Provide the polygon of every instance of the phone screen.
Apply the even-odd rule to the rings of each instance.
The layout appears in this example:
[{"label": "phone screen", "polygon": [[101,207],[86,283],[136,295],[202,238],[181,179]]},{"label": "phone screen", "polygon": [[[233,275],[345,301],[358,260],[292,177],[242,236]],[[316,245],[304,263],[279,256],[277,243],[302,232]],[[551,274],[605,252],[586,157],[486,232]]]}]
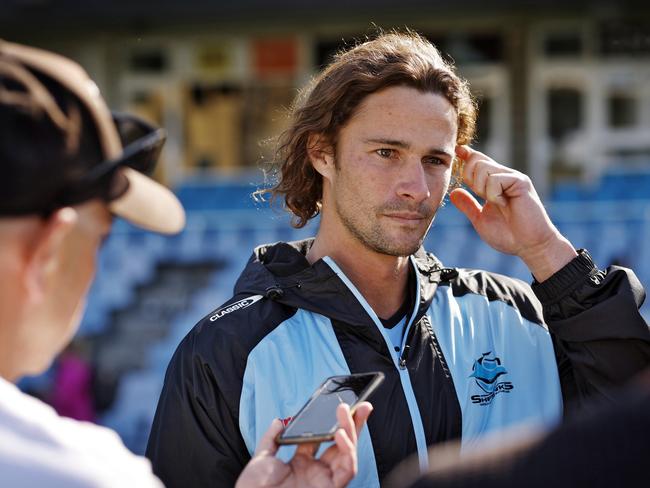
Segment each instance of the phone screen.
[{"label": "phone screen", "polygon": [[306,404],[287,426],[279,437],[278,442],[307,442],[311,440],[321,440],[332,437],[338,427],[336,415],[337,406],[341,403],[345,403],[353,407],[359,402],[365,400],[369,395],[383,379],[383,373],[366,373],[332,377],[328,378],[314,394]]}]

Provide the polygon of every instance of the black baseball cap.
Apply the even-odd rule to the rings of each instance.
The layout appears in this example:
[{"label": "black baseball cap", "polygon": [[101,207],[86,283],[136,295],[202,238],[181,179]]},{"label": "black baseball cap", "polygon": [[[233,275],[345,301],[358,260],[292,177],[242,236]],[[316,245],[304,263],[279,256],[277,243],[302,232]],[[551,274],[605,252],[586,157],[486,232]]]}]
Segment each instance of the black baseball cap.
[{"label": "black baseball cap", "polygon": [[171,191],[149,177],[155,167],[166,137],[165,131],[135,116],[110,112],[94,83],[80,66],[67,58],[42,50],[0,40],[0,217],[40,214],[46,215],[57,209],[98,198],[104,200],[111,212],[143,228],[166,234],[178,233],[185,225],[185,213],[179,201]]}]

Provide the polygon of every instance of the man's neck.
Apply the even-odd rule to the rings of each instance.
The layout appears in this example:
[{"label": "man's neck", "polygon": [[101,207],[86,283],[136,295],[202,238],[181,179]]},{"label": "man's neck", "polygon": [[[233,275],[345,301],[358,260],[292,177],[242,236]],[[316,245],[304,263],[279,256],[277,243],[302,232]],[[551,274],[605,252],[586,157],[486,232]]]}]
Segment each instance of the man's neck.
[{"label": "man's neck", "polygon": [[10,382],[15,382],[19,376],[19,368],[17,367],[21,359],[16,353],[14,337],[10,333],[6,334],[2,332],[9,332],[0,323],[0,377],[1,377]]},{"label": "man's neck", "polygon": [[[327,233],[321,227],[306,257],[311,264],[327,255],[332,258],[357,288],[375,312],[381,318],[389,318],[399,309],[407,296],[409,258],[392,256],[373,251],[356,239],[349,236],[342,238],[340,233]],[[336,235],[335,239],[327,237]]]},{"label": "man's neck", "polygon": [[[22,362],[30,360],[19,345],[18,339],[24,329],[26,312],[23,312],[23,286],[17,285],[19,281],[9,266],[4,265],[0,260],[0,268],[2,276],[8,277],[6,281],[0,285],[0,377],[10,382],[15,382],[21,373],[20,366]],[[35,318],[30,316],[31,320]]]}]

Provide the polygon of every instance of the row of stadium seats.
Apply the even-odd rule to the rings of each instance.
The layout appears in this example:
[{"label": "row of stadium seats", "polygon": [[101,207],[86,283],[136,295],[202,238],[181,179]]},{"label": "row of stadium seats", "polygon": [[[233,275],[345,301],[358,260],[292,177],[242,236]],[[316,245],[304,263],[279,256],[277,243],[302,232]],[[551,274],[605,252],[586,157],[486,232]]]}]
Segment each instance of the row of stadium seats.
[{"label": "row of stadium seats", "polygon": [[594,200],[605,201],[628,200],[650,200],[650,171],[632,171],[612,170],[603,175],[598,181],[591,184],[587,184],[576,182],[564,182],[556,185],[552,194],[552,201],[579,201]]},{"label": "row of stadium seats", "polygon": [[[153,284],[161,281],[159,263],[166,263],[182,269],[197,263],[216,263],[209,278],[188,297],[181,311],[156,322],[159,329],[147,332],[147,341],[124,338],[124,347],[139,343],[137,352],[124,353],[123,358],[137,358],[141,366],[123,373],[116,390],[115,401],[102,418],[102,422],[116,429],[133,452],[143,452],[167,365],[178,344],[195,323],[230,297],[237,277],[255,246],[261,243],[301,239],[315,234],[317,222],[299,230],[291,228],[286,213],[240,204],[240,200],[249,201],[253,185],[229,183],[223,186],[195,183],[180,189],[179,193],[188,210],[188,227],[179,236],[168,238],[142,232],[121,221],[116,223],[115,232],[106,243],[99,260],[100,273],[93,288],[81,332],[92,336],[112,334],[113,348],[119,343],[119,332],[125,327],[114,325],[115,310],[123,309],[143,300],[149,300],[148,314],[161,318],[165,311],[165,297],[152,298],[142,294],[143,286],[152,292],[161,293]],[[644,284],[650,283],[650,198],[644,202],[595,200],[579,202],[566,199],[548,204],[549,212],[561,231],[578,247],[587,247],[602,268],[613,262],[632,266]],[[425,247],[439,257],[445,265],[482,268],[530,281],[530,273],[519,259],[496,252],[482,242],[467,220],[451,204],[441,209],[425,241]],[[152,310],[157,304],[163,304],[161,311]],[[172,287],[166,293],[179,293]],[[116,351],[106,356],[120,356]]]}]

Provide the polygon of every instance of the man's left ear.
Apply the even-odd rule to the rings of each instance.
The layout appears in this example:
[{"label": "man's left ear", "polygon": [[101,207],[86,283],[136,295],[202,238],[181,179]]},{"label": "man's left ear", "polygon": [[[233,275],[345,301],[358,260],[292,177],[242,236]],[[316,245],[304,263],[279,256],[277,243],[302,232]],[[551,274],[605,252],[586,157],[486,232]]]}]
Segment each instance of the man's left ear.
[{"label": "man's left ear", "polygon": [[56,211],[45,220],[39,229],[35,233],[30,252],[27,257],[26,270],[26,279],[25,284],[32,300],[36,302],[41,301],[45,294],[48,275],[58,266],[65,240],[74,227],[78,219],[78,214],[73,208],[67,207]]}]

